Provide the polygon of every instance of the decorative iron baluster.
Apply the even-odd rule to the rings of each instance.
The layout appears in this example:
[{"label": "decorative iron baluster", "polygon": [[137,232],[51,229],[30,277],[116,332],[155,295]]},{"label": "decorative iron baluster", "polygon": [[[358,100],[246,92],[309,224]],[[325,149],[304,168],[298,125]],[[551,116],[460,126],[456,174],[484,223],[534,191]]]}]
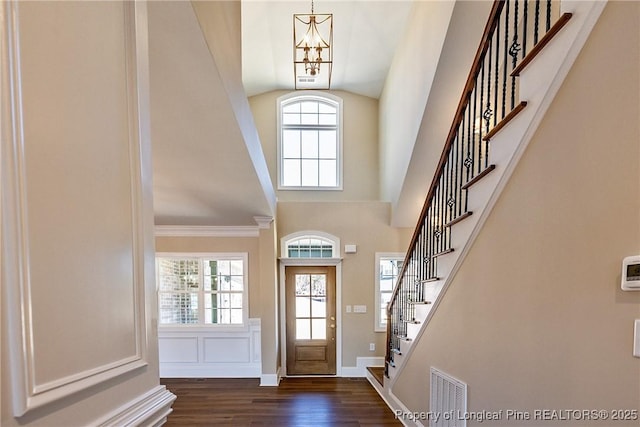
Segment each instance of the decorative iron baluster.
[{"label": "decorative iron baluster", "polygon": [[522,37],[523,35],[522,48],[522,54],[521,58],[525,59],[524,58],[526,55],[527,49],[528,17],[528,5],[529,1],[527,0],[523,0],[523,32]]},{"label": "decorative iron baluster", "polygon": [[[517,62],[518,54],[521,49],[521,46],[518,42],[518,0],[514,0],[514,34],[513,41],[509,50],[509,54],[512,58],[512,70],[516,68]],[[510,109],[512,110],[515,105],[516,83],[516,77],[511,75],[511,104]],[[528,0],[522,0],[526,2]]]},{"label": "decorative iron baluster", "polygon": [[507,81],[507,68],[509,48],[509,15],[510,1],[506,0],[505,13],[505,19],[504,52],[503,70],[502,85],[502,98],[501,119],[504,119],[506,112],[506,103]]},{"label": "decorative iron baluster", "polygon": [[540,11],[540,0],[536,0],[535,3],[534,24],[534,47],[538,42],[539,23]]},{"label": "decorative iron baluster", "polygon": [[495,74],[494,99],[493,126],[497,126],[498,110],[498,99],[499,77],[499,68],[500,46],[500,23],[498,19],[498,23],[496,29],[495,41],[496,45],[495,50]]},{"label": "decorative iron baluster", "polygon": [[552,4],[551,0],[547,0],[546,17],[546,23],[545,32],[547,32],[550,30],[551,24],[551,8]]}]

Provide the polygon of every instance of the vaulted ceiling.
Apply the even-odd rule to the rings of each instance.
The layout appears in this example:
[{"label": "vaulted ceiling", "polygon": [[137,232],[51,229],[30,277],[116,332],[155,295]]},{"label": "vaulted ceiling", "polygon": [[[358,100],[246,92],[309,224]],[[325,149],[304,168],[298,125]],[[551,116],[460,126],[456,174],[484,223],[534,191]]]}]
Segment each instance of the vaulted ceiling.
[{"label": "vaulted ceiling", "polygon": [[[310,13],[310,1],[240,0],[234,1],[167,1],[149,2],[149,48],[154,207],[156,225],[255,226],[255,216],[275,216],[276,197],[247,97],[278,89],[292,90],[294,86],[292,54],[293,48],[293,13]],[[379,98],[399,46],[411,32],[412,12],[420,0],[315,0],[315,12],[334,14],[334,47],[332,88],[375,98]],[[488,1],[457,2],[452,15],[432,19],[429,6],[426,16],[441,25],[428,25],[430,38],[413,42],[420,52],[425,52],[424,44],[436,39],[448,40],[432,51],[437,52],[433,58],[419,58],[432,69],[433,81],[428,84],[439,88],[425,91],[422,107],[415,112],[421,135],[428,129],[440,139],[448,130],[449,124],[441,119],[429,124],[422,118],[431,103],[443,117],[451,117],[462,88],[469,65],[460,63],[459,58],[472,58],[478,40],[467,41],[467,33],[480,35],[484,24],[483,11],[473,5],[492,3]],[[393,204],[396,226],[412,226],[420,209],[420,199],[425,197],[428,179],[425,175],[425,164],[437,162],[439,151],[414,145],[417,133],[407,147],[405,172],[395,185],[397,197]],[[412,51],[402,46],[404,60],[413,56]],[[460,21],[452,37],[450,19]],[[435,36],[436,27],[447,35]]]},{"label": "vaulted ceiling", "polygon": [[[315,0],[314,5],[315,13],[333,13],[334,41],[333,68],[331,89],[343,90],[374,98],[379,98],[398,43],[402,37],[413,5],[412,1],[403,0],[371,1],[357,1]],[[292,16],[296,13],[310,13],[311,0],[269,1],[242,1],[242,44],[243,82],[248,96],[278,89],[294,89],[294,81],[292,57],[293,45]]]},{"label": "vaulted ceiling", "polygon": [[[224,2],[191,2],[177,1],[149,2],[149,27],[152,137],[154,170],[154,208],[157,225],[255,225],[253,216],[274,216],[273,190],[264,179],[264,170],[256,170],[256,159],[259,155],[246,134],[253,121],[247,115],[247,96],[278,89],[293,89],[292,38],[292,15],[310,12],[311,1],[244,0],[241,5],[241,15],[234,15],[233,9],[215,4]],[[334,13],[334,66],[332,87],[376,98],[380,95],[385,78],[412,5],[410,1],[331,1],[315,1],[316,13]],[[209,27],[224,25],[228,40],[213,39],[215,35],[207,34],[207,20],[216,20]],[[234,74],[232,65],[241,65],[242,72]],[[244,88],[243,94],[237,90],[239,86]],[[228,15],[220,18],[221,10]]]}]

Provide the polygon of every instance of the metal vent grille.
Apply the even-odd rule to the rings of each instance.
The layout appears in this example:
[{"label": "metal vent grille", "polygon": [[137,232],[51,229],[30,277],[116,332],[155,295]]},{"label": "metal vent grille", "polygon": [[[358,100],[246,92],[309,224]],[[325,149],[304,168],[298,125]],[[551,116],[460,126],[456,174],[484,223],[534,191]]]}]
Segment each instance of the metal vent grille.
[{"label": "metal vent grille", "polygon": [[466,427],[467,393],[467,385],[445,373],[435,368],[431,367],[430,372],[430,413],[436,415],[430,418],[430,427]]},{"label": "metal vent grille", "polygon": [[300,75],[302,76],[296,76],[298,83],[315,83],[317,79],[315,76]]}]

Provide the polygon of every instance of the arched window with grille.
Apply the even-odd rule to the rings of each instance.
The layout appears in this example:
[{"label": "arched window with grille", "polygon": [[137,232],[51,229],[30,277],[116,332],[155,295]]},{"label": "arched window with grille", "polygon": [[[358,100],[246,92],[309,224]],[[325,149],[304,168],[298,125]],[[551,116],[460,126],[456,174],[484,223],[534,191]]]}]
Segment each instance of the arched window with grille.
[{"label": "arched window with grille", "polygon": [[278,189],[283,190],[342,190],[342,145],[341,140],[342,100],[336,96],[306,91],[286,95],[278,99]]}]

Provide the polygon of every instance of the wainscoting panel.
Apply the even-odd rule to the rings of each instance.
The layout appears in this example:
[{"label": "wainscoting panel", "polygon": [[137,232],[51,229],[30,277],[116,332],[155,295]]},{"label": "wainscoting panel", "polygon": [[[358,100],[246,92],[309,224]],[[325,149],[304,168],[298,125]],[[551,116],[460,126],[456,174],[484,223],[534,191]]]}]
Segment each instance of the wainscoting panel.
[{"label": "wainscoting panel", "polygon": [[162,356],[162,360],[169,363],[197,363],[199,358],[198,355],[198,337],[165,337],[159,339],[159,351]]},{"label": "wainscoting panel", "polygon": [[159,336],[160,376],[165,378],[178,377],[188,378],[243,377],[260,377],[261,373],[260,343],[261,339],[260,330],[260,319],[249,319],[249,328],[227,329],[215,329],[193,328],[160,328]]},{"label": "wainscoting panel", "polygon": [[234,337],[230,338],[222,337],[207,337],[203,338],[204,348],[204,352],[203,359],[205,363],[229,363],[231,362],[250,363],[250,336],[247,337]]}]

